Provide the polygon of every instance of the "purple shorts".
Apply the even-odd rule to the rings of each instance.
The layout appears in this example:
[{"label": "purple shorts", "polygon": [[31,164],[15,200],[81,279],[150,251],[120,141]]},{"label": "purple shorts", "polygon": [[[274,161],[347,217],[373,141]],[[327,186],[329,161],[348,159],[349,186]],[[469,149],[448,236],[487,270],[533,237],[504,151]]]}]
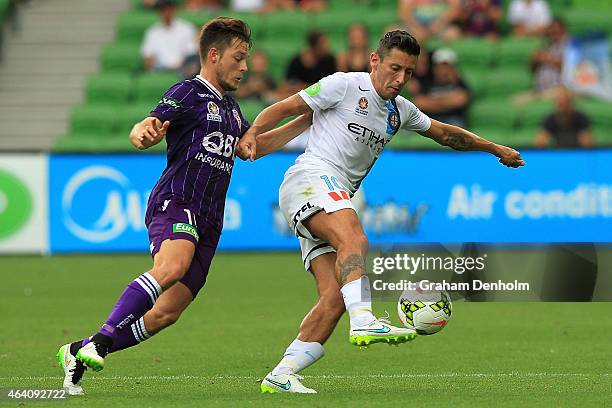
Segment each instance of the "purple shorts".
[{"label": "purple shorts", "polygon": [[146,224],[149,236],[151,254],[154,258],[165,240],[184,239],[193,242],[196,247],[192,262],[188,270],[180,281],[190,289],[194,299],[205,284],[211,263],[219,241],[220,233],[211,227],[204,218],[196,215],[188,208],[187,204],[172,200],[167,200],[151,208],[147,213]]}]

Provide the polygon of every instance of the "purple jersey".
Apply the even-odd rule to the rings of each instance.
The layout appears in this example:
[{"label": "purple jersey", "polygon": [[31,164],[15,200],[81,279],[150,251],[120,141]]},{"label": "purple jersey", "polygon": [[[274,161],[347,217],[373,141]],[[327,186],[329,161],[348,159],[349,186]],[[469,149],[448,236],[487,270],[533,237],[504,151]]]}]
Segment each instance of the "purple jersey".
[{"label": "purple jersey", "polygon": [[223,96],[207,81],[199,75],[192,79],[185,80],[172,86],[164,95],[157,106],[149,115],[171,123],[166,134],[167,150],[167,166],[150,195],[148,205],[147,218],[151,217],[151,209],[167,200],[178,201],[218,231],[222,230],[225,199],[234,163],[235,147],[249,125],[242,115],[238,104],[228,95]]}]

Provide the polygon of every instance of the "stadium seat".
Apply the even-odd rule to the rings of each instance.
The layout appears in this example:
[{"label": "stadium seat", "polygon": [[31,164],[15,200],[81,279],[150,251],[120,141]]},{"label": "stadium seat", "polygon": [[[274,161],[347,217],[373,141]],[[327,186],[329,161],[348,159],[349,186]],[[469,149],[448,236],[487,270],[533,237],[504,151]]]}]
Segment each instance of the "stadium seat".
[{"label": "stadium seat", "polygon": [[467,39],[463,39],[452,43],[450,47],[458,54],[458,63],[463,67],[474,68],[481,71],[490,67],[493,62],[494,50],[493,43],[489,40],[477,38],[471,38]]},{"label": "stadium seat", "polygon": [[535,137],[537,132],[537,128],[523,128],[509,131],[504,139],[503,143],[511,147],[516,148],[535,147]]},{"label": "stadium seat", "polygon": [[194,25],[195,27],[199,28],[205,23],[212,18],[212,14],[205,10],[195,12],[191,11],[182,11],[177,14],[177,17],[187,21]]},{"label": "stadium seat", "polygon": [[128,42],[140,44],[147,29],[159,20],[157,13],[150,11],[131,11],[119,17],[117,28],[117,38],[122,42]]},{"label": "stadium seat", "polygon": [[240,109],[243,115],[248,122],[252,124],[255,118],[263,109],[267,107],[267,104],[258,101],[246,100],[241,100],[240,103]]},{"label": "stadium seat", "polygon": [[477,135],[493,142],[503,144],[507,143],[508,135],[509,133],[514,131],[514,129],[507,129],[497,126],[471,127],[470,125],[469,130]]},{"label": "stadium seat", "polygon": [[158,102],[163,94],[174,84],[180,81],[180,79],[175,73],[146,73],[137,78],[134,85],[134,100],[138,103],[148,103],[152,105]]},{"label": "stadium seat", "polygon": [[125,73],[103,73],[88,77],[86,85],[86,95],[89,103],[96,103],[121,104],[125,103],[129,98],[131,90],[131,78],[129,74]]},{"label": "stadium seat", "polygon": [[134,124],[144,119],[157,104],[157,101],[151,101],[151,103],[133,104],[131,103],[120,107],[117,117],[117,135],[120,137],[127,137]]},{"label": "stadium seat", "polygon": [[537,38],[519,38],[509,37],[500,41],[495,58],[500,69],[506,69],[510,66],[513,66],[517,68],[526,69],[529,63],[531,56],[537,49],[541,47],[543,43],[541,39]]},{"label": "stadium seat", "polygon": [[140,55],[140,48],[139,44],[129,43],[117,43],[108,45],[103,49],[101,57],[103,71],[114,72],[121,71],[130,73],[138,70],[142,68],[142,58]]},{"label": "stadium seat", "polygon": [[612,103],[595,99],[580,99],[576,101],[577,109],[581,111],[588,116],[594,126],[605,128],[607,128],[607,132],[611,132],[612,126]]},{"label": "stadium seat", "polygon": [[86,138],[108,138],[110,134],[114,131],[118,112],[118,109],[116,105],[87,104],[74,107],[70,115],[70,128],[71,134],[80,136]]},{"label": "stadium seat", "polygon": [[539,101],[530,103],[520,109],[518,113],[517,124],[521,127],[535,130],[541,126],[545,117],[555,110],[553,101]]},{"label": "stadium seat", "polygon": [[564,16],[567,22],[569,30],[573,35],[578,35],[596,31],[603,31],[612,34],[612,10],[610,10],[608,2],[608,9],[595,10],[587,8],[568,10],[564,12]]},{"label": "stadium seat", "polygon": [[487,96],[496,98],[510,95],[519,91],[528,90],[530,87],[532,82],[530,73],[526,67],[508,67],[491,71],[484,76],[484,91]]},{"label": "stadium seat", "polygon": [[[386,28],[394,25],[399,22],[399,19],[395,5],[392,6],[380,7],[372,9],[367,12],[365,23],[369,30],[375,38],[380,39]],[[365,16],[361,15],[361,19]]]},{"label": "stadium seat", "polygon": [[486,93],[486,85],[482,78],[486,75],[486,71],[478,70],[473,67],[466,67],[460,66],[461,76],[468,87],[471,93],[472,99],[477,99],[483,97]]},{"label": "stadium seat", "polygon": [[0,24],[2,23],[7,16],[9,12],[9,10],[11,6],[11,1],[9,0],[0,0]]},{"label": "stadium seat", "polygon": [[308,14],[300,12],[287,11],[285,12],[275,12],[265,15],[266,28],[266,38],[275,40],[283,38],[288,42],[303,38],[312,26],[311,16]]},{"label": "stadium seat", "polygon": [[357,23],[366,24],[368,13],[362,8],[350,6],[352,7],[341,9],[332,9],[324,13],[315,14],[313,21],[313,25],[330,36],[338,35],[344,38],[350,25]]},{"label": "stadium seat", "polygon": [[301,48],[304,47],[304,37],[297,41],[288,42],[282,38],[273,39],[269,38],[265,41],[258,42],[254,46],[254,50],[263,50],[268,56],[268,61],[269,72],[272,77],[277,80],[280,80],[284,78],[289,62],[293,56],[300,52]]},{"label": "stadium seat", "polygon": [[516,122],[516,110],[508,99],[502,98],[487,98],[478,101],[472,104],[469,111],[469,123],[471,128],[490,128],[495,127],[501,129],[512,129]]},{"label": "stadium seat", "polygon": [[403,150],[406,149],[442,149],[447,148],[430,139],[422,136],[414,132],[402,131],[395,135],[389,143],[388,146],[391,149]]}]

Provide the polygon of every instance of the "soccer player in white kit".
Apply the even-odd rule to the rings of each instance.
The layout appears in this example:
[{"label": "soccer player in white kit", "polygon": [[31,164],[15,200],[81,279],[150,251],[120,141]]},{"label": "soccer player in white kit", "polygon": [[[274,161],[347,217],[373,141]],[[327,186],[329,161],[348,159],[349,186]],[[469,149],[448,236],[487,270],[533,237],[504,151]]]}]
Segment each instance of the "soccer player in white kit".
[{"label": "soccer player in white kit", "polygon": [[[302,377],[296,374],[324,356],[323,346],[345,310],[350,314],[349,342],[357,346],[380,342],[401,343],[413,340],[417,336],[413,330],[391,326],[388,321],[374,317],[371,307],[370,283],[365,273],[365,259],[368,243],[351,199],[387,144],[400,129],[414,131],[457,150],[474,150],[487,152],[497,156],[502,164],[511,167],[523,166],[524,162],[518,152],[511,148],[493,143],[463,129],[431,119],[398,93],[414,73],[420,49],[418,42],[408,32],[397,30],[386,33],[370,58],[372,73],[336,73],[261,112],[238,146],[238,155],[255,159],[276,150],[303,131],[308,134],[307,149],[286,172],[279,194],[280,207],[299,240],[305,267],[315,277],[319,295],[318,301],[302,321],[297,338],[288,347],[281,361],[262,381],[261,392],[316,393],[301,383]],[[281,120],[294,115],[302,115],[285,126],[272,130]]]}]

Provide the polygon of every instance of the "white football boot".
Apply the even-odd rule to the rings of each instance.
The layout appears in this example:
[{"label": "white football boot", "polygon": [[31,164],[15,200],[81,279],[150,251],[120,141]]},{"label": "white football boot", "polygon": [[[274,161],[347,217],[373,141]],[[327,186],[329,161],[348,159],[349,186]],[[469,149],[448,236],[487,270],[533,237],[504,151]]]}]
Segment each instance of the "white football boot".
[{"label": "white football boot", "polygon": [[67,391],[69,395],[83,395],[84,393],[81,384],[81,379],[86,369],[85,365],[74,356],[70,351],[71,343],[61,346],[57,354],[60,367],[64,370],[64,375],[63,388]]},{"label": "white football boot", "polygon": [[396,345],[414,340],[418,336],[414,329],[394,327],[390,323],[387,312],[387,318],[379,318],[365,326],[357,327],[351,326],[349,334],[349,342],[354,345],[359,346],[367,346],[373,343],[387,343],[391,345]]},{"label": "white football boot", "polygon": [[300,382],[304,377],[291,373],[274,375],[270,372],[262,381],[261,386],[261,393],[291,393],[314,394],[318,393],[314,390],[306,387]]}]

